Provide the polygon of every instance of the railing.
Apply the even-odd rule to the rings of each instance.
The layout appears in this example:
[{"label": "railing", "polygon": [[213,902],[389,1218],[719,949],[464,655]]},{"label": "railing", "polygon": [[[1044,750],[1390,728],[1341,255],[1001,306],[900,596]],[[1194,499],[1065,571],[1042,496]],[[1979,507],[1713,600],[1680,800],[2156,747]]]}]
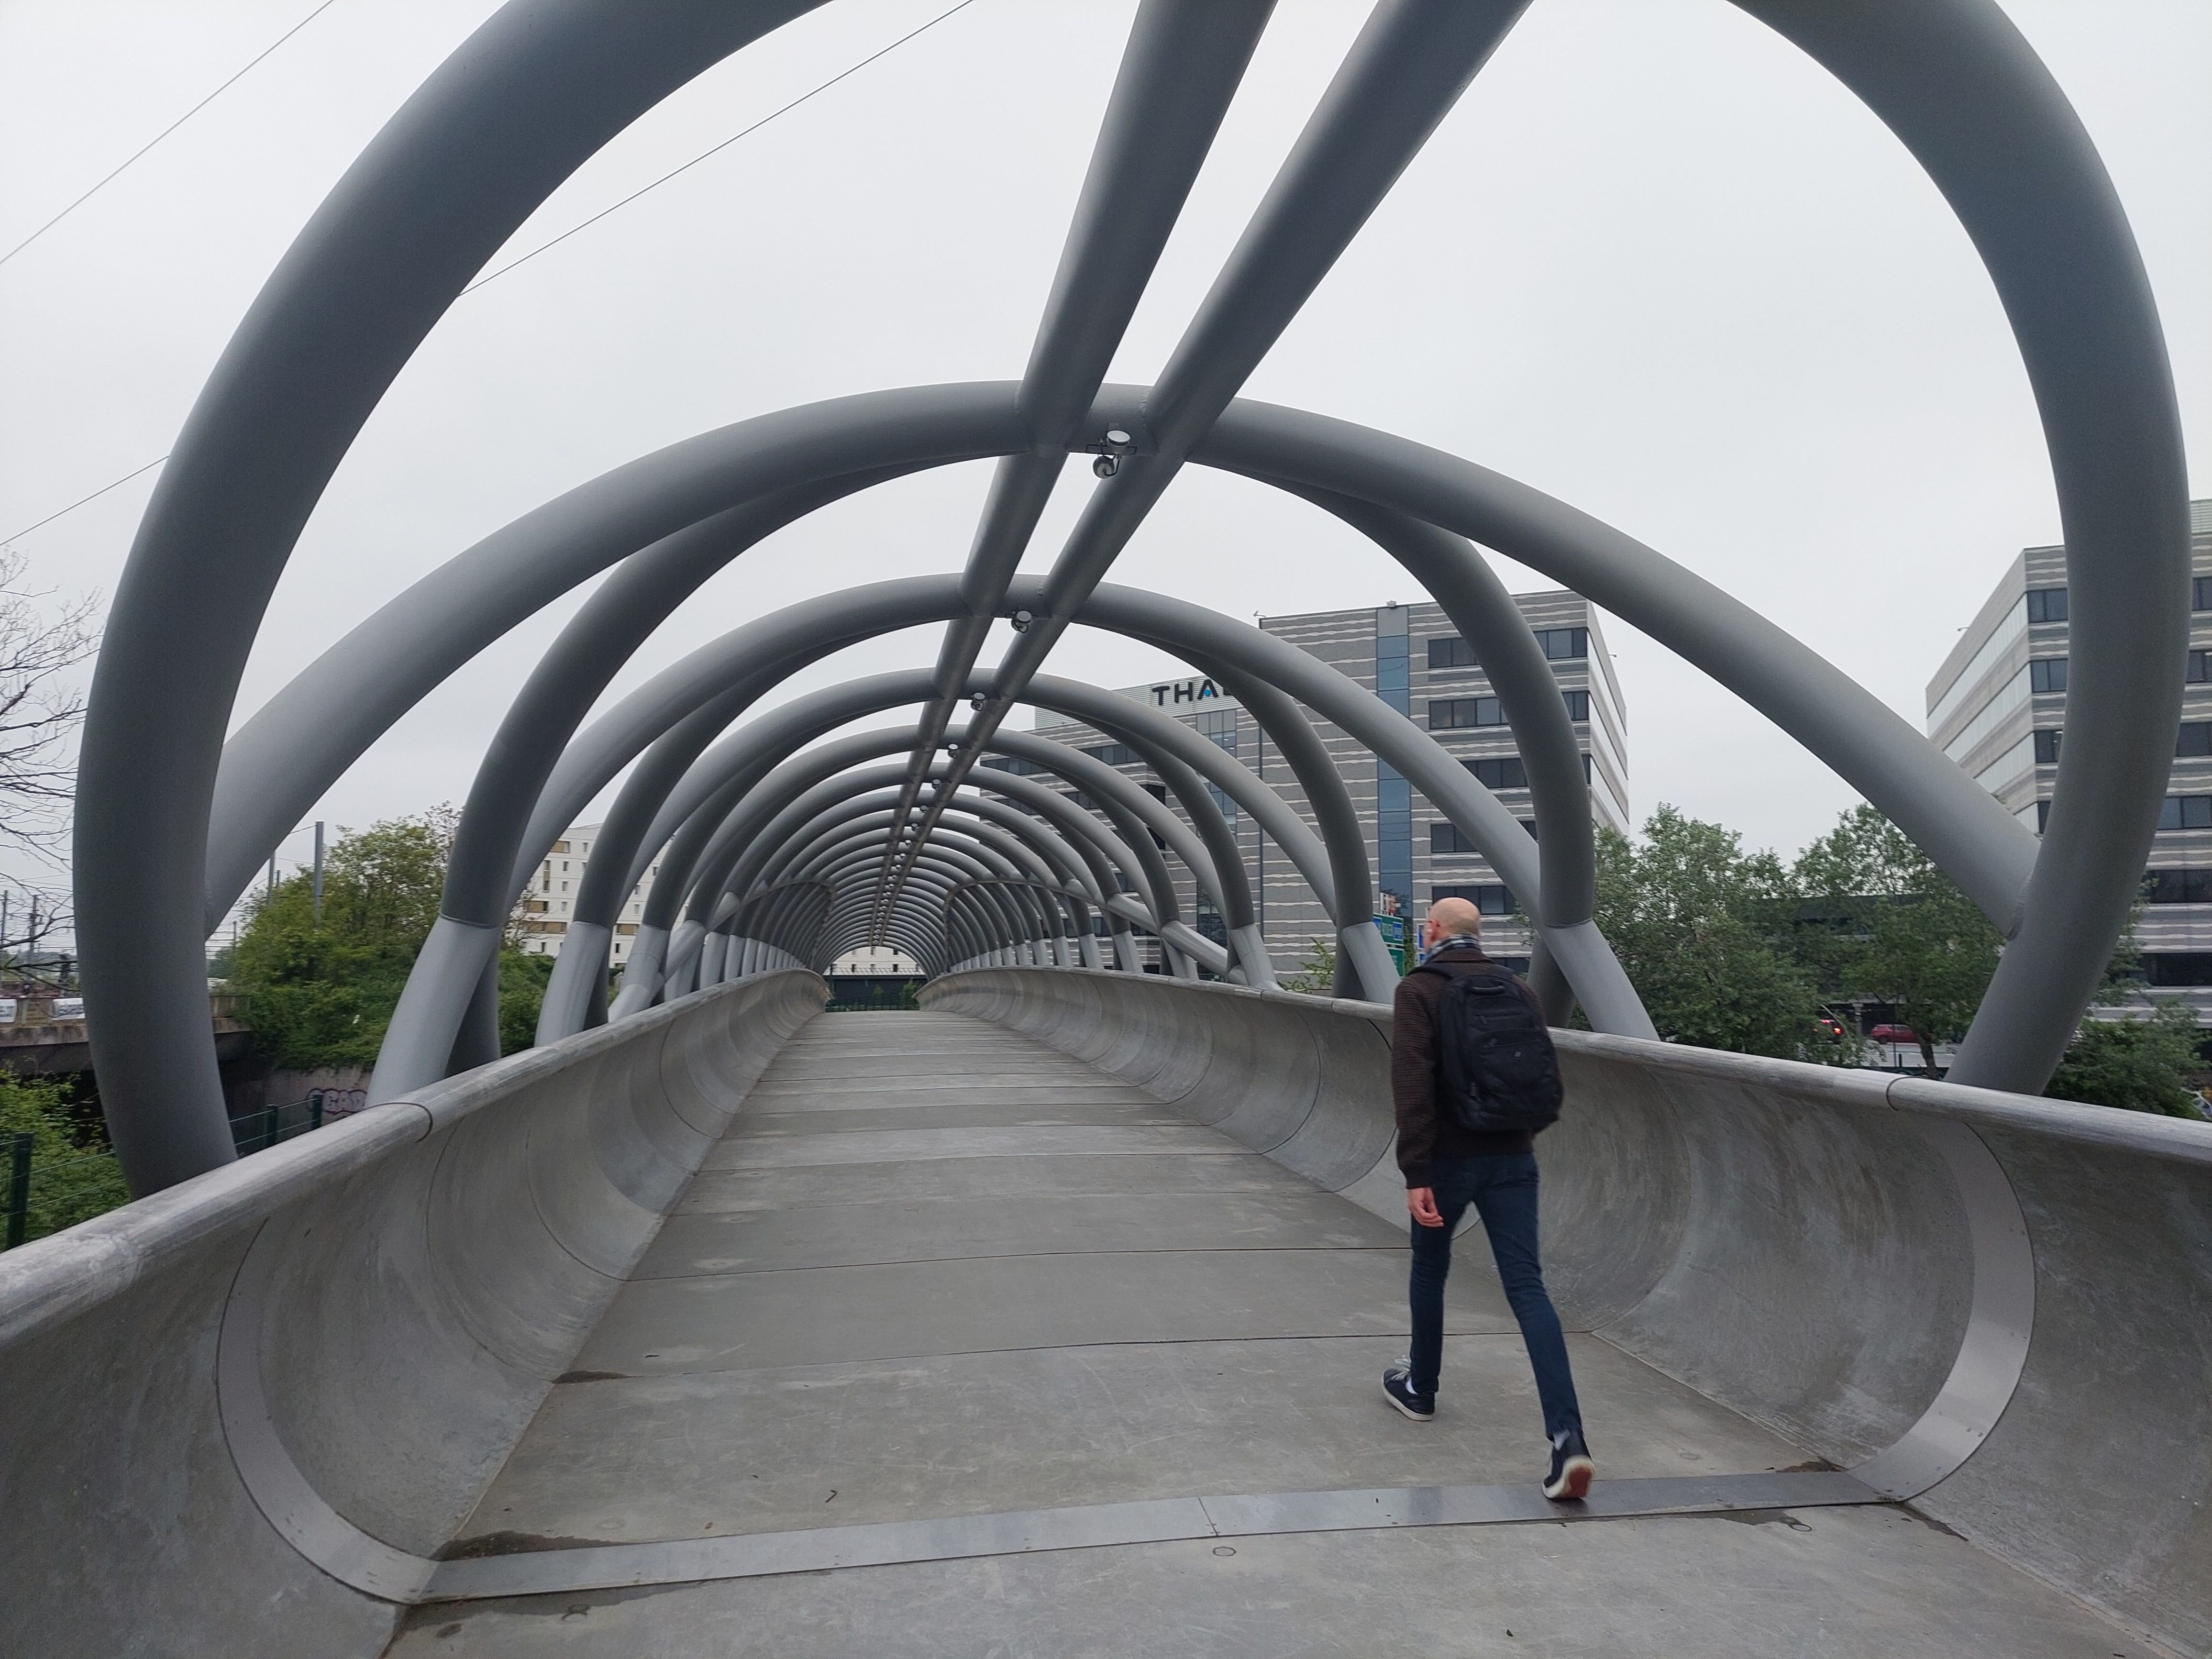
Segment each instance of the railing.
[{"label": "railing", "polygon": [[40,1163],[35,1157],[36,1136],[25,1132],[0,1138],[0,1154],[4,1154],[6,1170],[4,1233],[0,1233],[0,1249],[9,1249],[110,1211],[130,1200],[112,1152],[92,1151]]},{"label": "railing", "polygon": [[[0,1222],[0,1250],[9,1249],[118,1207],[130,1199],[112,1152],[87,1152],[41,1162],[35,1156],[36,1136],[20,1133],[0,1138],[0,1168],[4,1168],[4,1220]],[[362,1109],[367,1101],[364,1089],[317,1089],[301,1100],[270,1104],[229,1120],[234,1146],[240,1156],[260,1152]]]}]

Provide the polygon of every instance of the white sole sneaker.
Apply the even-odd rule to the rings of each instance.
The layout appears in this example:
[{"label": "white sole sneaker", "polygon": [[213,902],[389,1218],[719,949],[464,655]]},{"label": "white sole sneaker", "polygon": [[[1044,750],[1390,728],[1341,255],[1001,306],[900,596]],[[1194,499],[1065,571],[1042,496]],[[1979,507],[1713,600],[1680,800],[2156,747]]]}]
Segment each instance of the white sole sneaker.
[{"label": "white sole sneaker", "polygon": [[1416,1423],[1426,1423],[1433,1420],[1435,1414],[1433,1409],[1426,1413],[1420,1412],[1403,1401],[1389,1386],[1387,1378],[1382,1390],[1387,1401],[1405,1418]]},{"label": "white sole sneaker", "polygon": [[1579,1501],[1586,1497],[1594,1480],[1595,1469],[1593,1460],[1586,1455],[1576,1455],[1565,1460],[1556,1480],[1547,1482],[1542,1489],[1545,1497],[1551,1501]]}]

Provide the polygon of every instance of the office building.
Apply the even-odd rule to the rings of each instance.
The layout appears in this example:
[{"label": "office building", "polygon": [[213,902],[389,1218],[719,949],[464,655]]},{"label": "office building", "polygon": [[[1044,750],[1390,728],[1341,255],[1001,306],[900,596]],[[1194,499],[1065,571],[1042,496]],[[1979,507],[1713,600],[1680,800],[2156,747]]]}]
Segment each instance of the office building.
[{"label": "office building", "polygon": [[[1485,673],[1439,605],[1423,604],[1263,618],[1261,627],[1335,667],[1423,726],[1526,824],[1534,823],[1528,789],[1514,738]],[[1316,726],[1348,787],[1365,833],[1379,915],[1401,915],[1416,929],[1433,899],[1450,895],[1473,899],[1485,914],[1486,939],[1494,954],[1525,964],[1529,938],[1500,878],[1449,821],[1403,778],[1338,727],[1322,721]],[[1555,590],[1513,596],[1553,666],[1582,750],[1593,818],[1625,833],[1630,827],[1625,708],[1595,609],[1571,592]],[[1237,702],[1208,678],[1192,677],[1124,689],[1123,693],[1182,720],[1250,766],[1312,824],[1314,817],[1284,758]],[[1253,872],[1262,931],[1279,971],[1296,970],[1316,938],[1333,938],[1334,928],[1304,880],[1234,804],[1215,791]],[[1038,734],[1105,759],[1163,799],[1166,793],[1155,775],[1107,735],[1085,725],[1040,717]],[[1175,864],[1184,914],[1199,931],[1219,940],[1226,930],[1179,864]],[[1002,759],[985,763],[1022,772],[1031,768]]]},{"label": "office building", "polygon": [[[2039,833],[2047,818],[2064,732],[2069,670],[2069,588],[2064,547],[2027,548],[2014,558],[1926,689],[1927,734],[2027,827]],[[2144,908],[2135,936],[2148,994],[2182,997],[2197,1008],[2200,1024],[2212,1024],[2212,500],[2191,502],[2192,623],[2184,702],[2166,800],[2147,874]]]}]

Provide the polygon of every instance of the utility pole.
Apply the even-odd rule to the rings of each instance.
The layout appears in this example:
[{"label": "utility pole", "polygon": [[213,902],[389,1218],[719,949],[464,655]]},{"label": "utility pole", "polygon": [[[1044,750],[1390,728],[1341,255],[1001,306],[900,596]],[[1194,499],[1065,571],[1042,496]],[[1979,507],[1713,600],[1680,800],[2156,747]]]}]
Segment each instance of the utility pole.
[{"label": "utility pole", "polygon": [[319,928],[322,919],[325,884],[325,822],[316,821],[313,826],[313,857],[312,885],[313,924]]},{"label": "utility pole", "polygon": [[272,851],[269,863],[267,876],[267,895],[273,898],[274,890],[277,882],[277,855]]}]

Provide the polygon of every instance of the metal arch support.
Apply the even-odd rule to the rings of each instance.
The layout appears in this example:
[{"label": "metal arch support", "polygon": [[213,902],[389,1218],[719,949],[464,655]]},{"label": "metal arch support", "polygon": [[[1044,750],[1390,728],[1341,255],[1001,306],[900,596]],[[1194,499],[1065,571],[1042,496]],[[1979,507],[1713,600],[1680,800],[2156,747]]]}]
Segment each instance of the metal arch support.
[{"label": "metal arch support", "polygon": [[[1102,584],[1078,614],[1078,621],[1121,630],[1164,620],[1226,665],[1291,693],[1353,736],[1405,775],[1471,838],[1516,895],[1539,891],[1539,860],[1535,845],[1496,799],[1427,734],[1329,665],[1251,626],[1182,602]],[[1593,923],[1553,928],[1538,915],[1537,925],[1597,1029],[1632,1036],[1656,1036],[1650,1021],[1621,968]],[[1011,591],[1016,602],[1030,602],[1034,583],[1018,581]]]},{"label": "metal arch support", "polygon": [[1078,610],[1164,491],[1200,438],[1297,312],[1520,15],[1528,0],[1398,0],[1371,13],[1146,399],[1138,450],[1094,494],[1041,586],[1033,623],[1000,664],[993,697],[965,728],[970,744],[994,731]]},{"label": "metal arch support", "polygon": [[[1134,856],[1106,826],[1064,796],[1026,777],[994,775],[994,790],[1021,803],[1054,825],[1091,870],[1088,889],[1103,896],[1115,892],[1121,884],[1116,872],[1126,872],[1132,883],[1140,883],[1144,874]],[[995,804],[981,800],[969,801],[963,798],[963,805],[975,811]],[[1127,919],[1109,915],[1109,923],[1118,930],[1127,927]],[[1042,831],[1043,825],[1030,819],[1036,831]]]},{"label": "metal arch support", "polygon": [[[599,34],[607,21],[579,7],[553,24],[503,11],[411,100],[310,226],[256,307],[193,416],[148,518],[111,625],[87,734],[78,830],[88,976],[115,1011],[96,1042],[125,1122],[118,1140],[141,1188],[229,1155],[213,1144],[212,1081],[207,1057],[200,1014],[179,999],[197,981],[198,946],[184,911],[221,733],[258,609],[337,458],[408,353],[486,252],[587,149],[703,64],[789,15],[791,9],[691,4],[650,36]],[[2148,289],[2108,179],[2057,90],[1996,9],[1978,0],[1933,0],[1905,19],[1892,8],[1776,0],[1747,6],[1826,62],[1899,133],[1959,209],[2004,295],[2046,421],[2069,543],[2099,575],[2076,637],[2085,665],[2075,728],[2097,732],[2100,759],[2064,768],[2036,900],[1960,1061],[2003,1069],[2008,1032],[2016,1069],[2057,1048],[2119,924],[2153,821],[2166,725],[2175,706],[2186,556],[2178,422]],[[452,136],[526,108],[522,128],[552,137],[542,155],[514,146],[456,180],[446,148]],[[165,1133],[154,1117],[155,1066],[188,1121]],[[589,96],[577,96],[564,77],[588,63]]]},{"label": "metal arch support", "polygon": [[1084,422],[1273,9],[1273,0],[1146,0],[1133,26],[1022,381],[1018,403],[1035,434],[1033,451],[1004,457],[998,465],[961,582],[964,612],[947,631],[935,672],[938,693],[926,708],[899,806],[902,816],[913,805],[931,754],[940,741],[1070,448],[1106,429]]},{"label": "metal arch support", "polygon": [[[649,913],[625,976],[624,999],[617,1006],[624,1013],[647,1005],[661,964],[659,947],[668,939],[667,922],[684,902],[684,874],[694,867],[703,872],[691,889],[692,926],[702,933],[719,891],[750,881],[749,859],[756,866],[775,851],[772,836],[757,836],[753,829],[784,809],[783,803],[802,790],[819,790],[817,805],[842,789],[871,787],[893,780],[886,769],[842,781],[835,776],[846,765],[895,750],[911,740],[909,732],[860,733],[787,763],[757,785],[730,821],[712,830],[714,838],[699,856],[687,863],[672,856],[663,867],[668,904]],[[738,745],[748,756],[738,763],[748,776],[811,736],[828,712],[849,719],[858,703],[831,702],[828,710],[790,719],[767,744],[757,732]],[[1066,816],[1063,823],[1097,823],[1048,790],[1035,791]],[[880,677],[874,696],[909,702],[910,685],[883,685],[901,677]],[[1164,875],[1164,865],[1148,874],[1146,866],[1137,864],[1140,885],[1158,902],[1153,875]]]},{"label": "metal arch support", "polygon": [[[640,114],[712,64],[807,9],[801,0],[673,0],[647,28],[620,10],[586,5],[504,7],[441,66],[380,132],[309,222],[256,301],[187,420],[144,518],[109,617],[81,752],[76,840],[80,942],[88,994],[114,1012],[94,1020],[93,1039],[117,1147],[135,1190],[146,1193],[233,1158],[204,1009],[203,896],[210,802],[236,690],[266,605],[306,520],[361,426],[430,327],[485,261],[568,173]],[[485,131],[531,135],[534,142],[476,143]]]},{"label": "metal arch support", "polygon": [[1537,913],[1549,927],[1570,927],[1589,921],[1595,914],[1595,850],[1589,796],[1580,750],[1552,668],[1504,585],[1469,542],[1422,521],[1349,498],[1311,491],[1310,499],[1389,551],[1437,600],[1474,649],[1503,708],[1528,776],[1542,850]]},{"label": "metal arch support", "polygon": [[[1103,897],[1085,889],[1088,872],[1054,832],[1009,808],[977,799],[964,800],[954,808],[968,833],[982,837],[1004,854],[1024,863],[1032,874],[1048,879],[1070,905],[1080,907],[1073,921],[1081,927],[1091,906]],[[804,876],[822,869],[832,853],[823,849],[832,830],[838,830],[840,848],[871,835],[876,839],[902,820],[895,807],[900,792],[894,790],[866,795],[819,815],[797,832],[785,850],[776,854],[763,878],[776,880],[780,868]],[[1003,825],[981,809],[990,806],[1012,823]]]}]

